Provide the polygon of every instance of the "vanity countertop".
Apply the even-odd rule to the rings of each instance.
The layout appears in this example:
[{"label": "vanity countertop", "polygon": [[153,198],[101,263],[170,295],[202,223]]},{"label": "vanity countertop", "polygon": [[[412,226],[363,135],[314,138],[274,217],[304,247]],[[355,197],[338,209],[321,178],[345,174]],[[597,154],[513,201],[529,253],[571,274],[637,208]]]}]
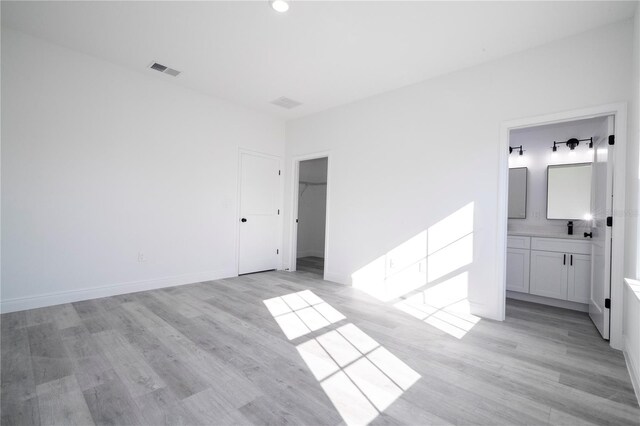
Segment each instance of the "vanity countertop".
[{"label": "vanity countertop", "polygon": [[555,238],[562,239],[579,240],[590,241],[590,238],[585,238],[582,232],[573,235],[563,234],[541,233],[531,232],[517,231],[512,232],[508,232],[508,236],[522,236],[544,238]]}]

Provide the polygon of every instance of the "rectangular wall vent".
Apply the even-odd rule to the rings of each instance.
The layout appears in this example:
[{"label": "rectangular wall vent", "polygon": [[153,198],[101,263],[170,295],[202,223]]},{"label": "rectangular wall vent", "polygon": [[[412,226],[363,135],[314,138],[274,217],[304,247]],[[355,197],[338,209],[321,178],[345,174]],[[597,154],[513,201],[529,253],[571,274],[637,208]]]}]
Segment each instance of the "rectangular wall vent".
[{"label": "rectangular wall vent", "polygon": [[157,71],[170,75],[174,77],[179,75],[180,73],[181,72],[163,65],[156,62],[154,62],[148,67],[150,68]]},{"label": "rectangular wall vent", "polygon": [[285,97],[281,97],[272,101],[271,102],[271,103],[277,106],[279,106],[286,109],[291,109],[301,105],[301,103],[297,101]]}]

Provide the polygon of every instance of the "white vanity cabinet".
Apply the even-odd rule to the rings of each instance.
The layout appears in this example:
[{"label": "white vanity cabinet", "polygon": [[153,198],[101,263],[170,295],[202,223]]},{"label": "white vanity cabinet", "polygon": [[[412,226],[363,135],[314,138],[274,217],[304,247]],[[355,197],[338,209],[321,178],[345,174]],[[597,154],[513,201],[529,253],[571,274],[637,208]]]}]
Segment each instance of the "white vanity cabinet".
[{"label": "white vanity cabinet", "polygon": [[530,237],[509,236],[507,243],[507,255],[506,286],[507,290],[516,292],[529,293],[530,271]]},{"label": "white vanity cabinet", "polygon": [[553,298],[567,300],[568,272],[566,264],[566,254],[563,253],[531,250],[531,278],[530,293],[536,295]]},{"label": "white vanity cabinet", "polygon": [[591,277],[591,256],[583,254],[570,254],[571,258],[568,271],[568,295],[567,300],[586,304],[589,304]]},{"label": "white vanity cabinet", "polygon": [[591,256],[591,243],[587,241],[555,238],[540,238],[532,237],[531,242],[531,259],[530,294],[581,303],[588,303],[590,288]]},{"label": "white vanity cabinet", "polygon": [[590,241],[558,238],[551,238],[520,236],[509,236],[507,247],[507,290],[511,291],[584,304],[588,304],[589,300],[591,275],[591,245]]}]

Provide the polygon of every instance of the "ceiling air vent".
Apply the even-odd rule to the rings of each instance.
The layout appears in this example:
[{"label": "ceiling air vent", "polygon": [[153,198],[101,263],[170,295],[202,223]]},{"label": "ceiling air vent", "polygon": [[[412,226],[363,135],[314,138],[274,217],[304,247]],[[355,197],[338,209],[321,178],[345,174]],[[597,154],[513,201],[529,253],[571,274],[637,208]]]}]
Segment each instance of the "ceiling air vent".
[{"label": "ceiling air vent", "polygon": [[301,105],[301,103],[297,101],[285,97],[281,97],[272,101],[271,102],[271,103],[277,106],[279,106],[286,109],[291,109]]},{"label": "ceiling air vent", "polygon": [[181,72],[163,65],[156,62],[154,62],[148,67],[150,68],[157,71],[173,76],[178,76]]}]

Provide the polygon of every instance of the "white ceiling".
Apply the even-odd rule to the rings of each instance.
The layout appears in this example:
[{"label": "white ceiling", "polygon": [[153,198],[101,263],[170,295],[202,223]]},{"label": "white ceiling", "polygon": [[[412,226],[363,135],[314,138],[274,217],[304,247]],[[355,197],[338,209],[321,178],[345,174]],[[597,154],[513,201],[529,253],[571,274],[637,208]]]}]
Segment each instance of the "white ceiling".
[{"label": "white ceiling", "polygon": [[[290,11],[281,15],[272,10],[267,0],[223,2],[13,2],[1,1],[2,24],[150,75],[280,117],[294,118],[407,85],[631,17],[637,2],[592,1],[550,2],[336,2],[292,1]],[[153,60],[179,70],[183,73],[176,78],[145,69]],[[302,102],[302,106],[287,111],[268,102],[283,96]]]}]

